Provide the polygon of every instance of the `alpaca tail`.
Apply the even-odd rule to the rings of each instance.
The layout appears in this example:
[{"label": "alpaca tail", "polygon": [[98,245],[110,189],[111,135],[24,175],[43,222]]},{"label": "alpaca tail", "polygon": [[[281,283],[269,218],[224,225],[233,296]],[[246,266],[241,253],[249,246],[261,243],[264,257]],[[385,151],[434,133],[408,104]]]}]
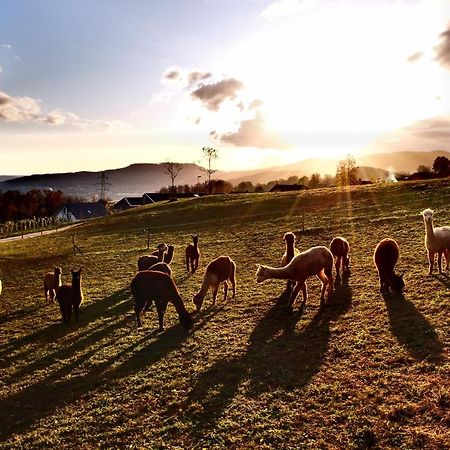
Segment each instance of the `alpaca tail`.
[{"label": "alpaca tail", "polygon": [[172,302],[176,309],[178,314],[179,318],[181,324],[187,332],[191,328],[193,324],[193,322],[192,318],[190,314],[186,309],[181,298],[182,297],[177,296],[172,299]]}]

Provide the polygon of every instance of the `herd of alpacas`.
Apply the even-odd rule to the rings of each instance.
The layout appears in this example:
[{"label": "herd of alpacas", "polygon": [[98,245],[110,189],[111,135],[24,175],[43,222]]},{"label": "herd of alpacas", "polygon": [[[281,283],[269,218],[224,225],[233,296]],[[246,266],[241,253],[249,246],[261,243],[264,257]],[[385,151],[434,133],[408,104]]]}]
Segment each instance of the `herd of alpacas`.
[{"label": "herd of alpacas", "polygon": [[[281,279],[287,282],[286,290],[290,294],[287,307],[292,312],[298,294],[302,291],[301,312],[308,298],[306,280],[315,274],[321,281],[320,305],[325,305],[325,293],[329,302],[333,289],[333,264],[335,268],[337,279],[341,276],[340,271],[342,265],[342,276],[350,276],[350,244],[344,237],[334,237],[329,246],[315,246],[301,253],[295,246],[295,235],[291,232],[286,232],[283,237],[285,248],[280,267],[257,265],[256,282],[260,283],[270,279]],[[139,257],[137,265],[139,270],[132,280],[130,285],[138,326],[142,327],[142,316],[154,301],[157,311],[160,331],[164,331],[164,315],[169,302],[173,304],[178,314],[181,325],[188,331],[193,325],[192,315],[185,308],[182,298],[172,277],[171,264],[174,258],[174,247],[161,242],[152,254]],[[46,300],[52,302],[56,299],[61,311],[62,323],[70,322],[73,313],[78,323],[79,307],[83,300],[81,284],[82,276],[82,269],[71,271],[72,281],[70,285],[61,283],[62,269],[56,266],[53,271],[44,275],[44,288]],[[219,256],[206,266],[201,286],[193,298],[196,311],[200,311],[204,300],[210,289],[212,293],[212,304],[216,303],[219,287],[223,285],[224,296],[223,301],[227,300],[229,280],[232,290],[232,299],[236,294],[236,263],[228,256]],[[373,257],[378,274],[381,292],[401,296],[405,287],[403,276],[395,273],[395,267],[399,258],[399,246],[395,240],[388,238],[380,241],[376,246]],[[450,227],[433,228],[433,211],[429,208],[421,212],[425,226],[425,245],[428,252],[429,275],[433,270],[436,253],[439,273],[442,273],[442,255],[446,262],[445,270],[449,270],[450,258]],[[192,235],[192,243],[186,247],[185,254],[186,270],[194,274],[199,266],[200,252],[198,235]]]}]

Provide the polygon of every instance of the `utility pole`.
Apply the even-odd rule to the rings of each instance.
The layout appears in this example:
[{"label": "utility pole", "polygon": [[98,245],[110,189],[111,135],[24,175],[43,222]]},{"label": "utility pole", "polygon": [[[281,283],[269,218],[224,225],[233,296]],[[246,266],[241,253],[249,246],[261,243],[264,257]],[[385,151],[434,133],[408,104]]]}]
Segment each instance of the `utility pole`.
[{"label": "utility pole", "polygon": [[99,177],[99,182],[95,185],[100,186],[99,191],[100,189],[100,196],[99,201],[107,203],[106,202],[106,194],[108,190],[109,192],[109,187],[107,187],[112,185],[108,181],[108,177],[105,172],[106,171],[102,171]]}]

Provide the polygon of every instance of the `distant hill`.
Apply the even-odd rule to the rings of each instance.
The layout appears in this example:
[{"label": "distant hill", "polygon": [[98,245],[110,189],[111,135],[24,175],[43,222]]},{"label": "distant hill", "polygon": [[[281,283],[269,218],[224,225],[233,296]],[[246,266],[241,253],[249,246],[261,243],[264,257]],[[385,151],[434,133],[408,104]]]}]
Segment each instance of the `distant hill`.
[{"label": "distant hill", "polygon": [[[99,172],[83,172],[32,175],[14,178],[7,176],[0,177],[0,190],[10,190],[14,189],[25,191],[32,189],[45,189],[62,190],[65,194],[80,196],[90,199],[99,192]],[[105,171],[110,185],[108,195],[111,199],[116,199],[126,196],[140,195],[144,192],[158,191],[161,187],[169,185],[169,177],[161,164],[146,164],[133,164],[127,167]],[[437,156],[447,156],[450,160],[450,153],[445,151],[419,152],[406,151],[402,152],[364,155],[355,159],[359,168],[358,178],[367,179],[375,179],[387,177],[388,170],[414,172],[419,165],[432,166],[433,162]],[[309,176],[314,173],[335,175],[338,159],[329,159],[309,159],[282,166],[260,169],[241,171],[218,171],[214,174],[214,178],[221,178],[229,181],[233,184],[237,184],[242,181],[250,181],[254,183],[263,183],[282,178],[286,179],[293,175],[302,176]],[[176,179],[176,184],[196,184],[200,175],[202,181],[206,181],[206,176],[199,166],[191,163],[186,164]]]}]

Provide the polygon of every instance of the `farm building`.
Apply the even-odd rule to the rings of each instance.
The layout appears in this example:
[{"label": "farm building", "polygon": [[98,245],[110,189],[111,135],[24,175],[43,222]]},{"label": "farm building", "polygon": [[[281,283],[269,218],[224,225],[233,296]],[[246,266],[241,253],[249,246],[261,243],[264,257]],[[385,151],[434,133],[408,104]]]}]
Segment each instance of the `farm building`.
[{"label": "farm building", "polygon": [[125,197],[120,200],[113,205],[113,210],[116,211],[120,211],[127,210],[134,207],[141,206],[144,204],[143,199],[144,201],[143,196],[139,196],[141,197]]},{"label": "farm building", "polygon": [[53,215],[53,217],[56,217],[61,220],[71,222],[77,222],[77,221],[106,216],[108,212],[103,202],[92,202],[90,203],[67,203],[62,205],[57,209]]}]

